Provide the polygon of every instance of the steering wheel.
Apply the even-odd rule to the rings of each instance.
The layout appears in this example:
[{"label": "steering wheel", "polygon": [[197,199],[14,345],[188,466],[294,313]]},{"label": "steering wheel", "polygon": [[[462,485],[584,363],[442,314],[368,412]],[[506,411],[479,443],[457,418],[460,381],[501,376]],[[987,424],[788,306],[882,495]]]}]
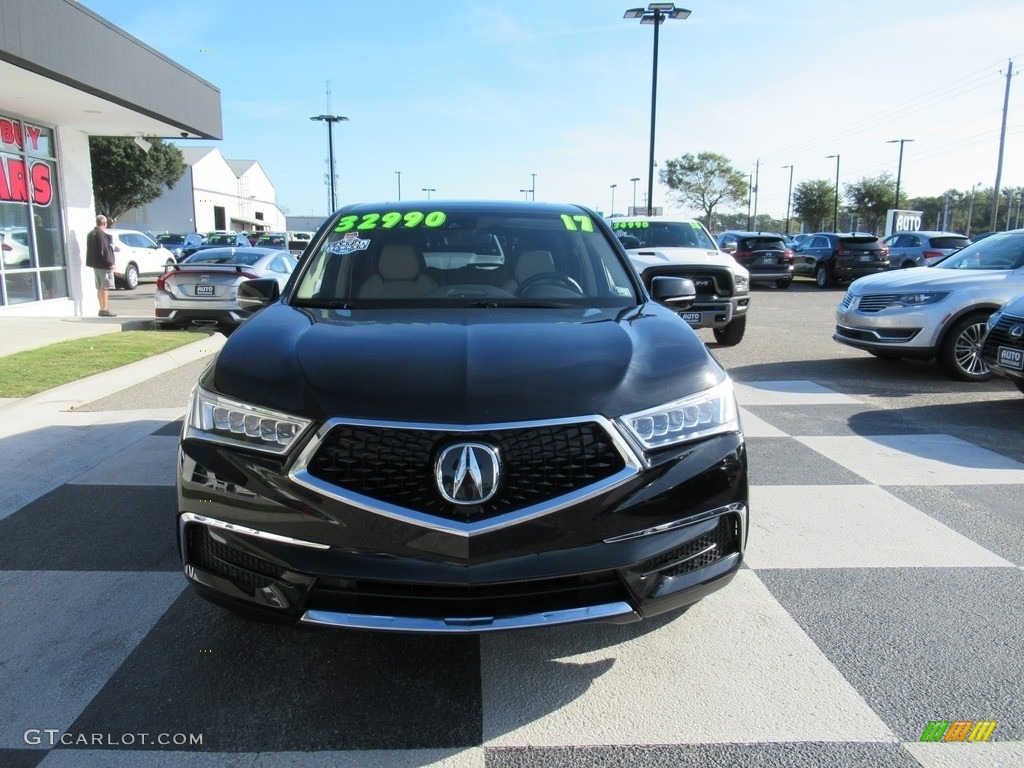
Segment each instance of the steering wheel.
[{"label": "steering wheel", "polygon": [[545,272],[533,275],[524,280],[517,288],[515,292],[515,296],[520,297],[526,293],[529,289],[537,285],[544,284],[558,285],[579,294],[580,296],[584,296],[585,294],[581,286],[572,278],[566,275],[555,272]]}]

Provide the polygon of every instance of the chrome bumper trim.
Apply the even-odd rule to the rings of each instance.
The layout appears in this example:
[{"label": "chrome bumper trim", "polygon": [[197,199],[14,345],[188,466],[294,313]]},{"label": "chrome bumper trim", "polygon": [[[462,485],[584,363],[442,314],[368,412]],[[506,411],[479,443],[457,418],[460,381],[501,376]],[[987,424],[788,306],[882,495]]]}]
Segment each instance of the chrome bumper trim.
[{"label": "chrome bumper trim", "polygon": [[603,543],[610,544],[653,535],[684,527],[715,517],[731,513],[737,513],[746,520],[746,504],[738,501],[724,506],[706,511],[702,513],[660,525],[605,539]]},{"label": "chrome bumper trim", "polygon": [[180,514],[179,526],[182,532],[186,523],[195,523],[239,534],[247,535],[266,540],[292,545],[324,550],[330,549],[329,545],[303,540],[237,525],[201,515],[186,512]]},{"label": "chrome bumper trim", "polygon": [[424,633],[470,634],[515,629],[521,629],[572,623],[630,617],[637,620],[639,616],[627,602],[615,602],[606,604],[527,615],[504,617],[434,618],[400,617],[357,614],[328,611],[309,610],[300,619],[301,623],[326,626],[384,631]]}]

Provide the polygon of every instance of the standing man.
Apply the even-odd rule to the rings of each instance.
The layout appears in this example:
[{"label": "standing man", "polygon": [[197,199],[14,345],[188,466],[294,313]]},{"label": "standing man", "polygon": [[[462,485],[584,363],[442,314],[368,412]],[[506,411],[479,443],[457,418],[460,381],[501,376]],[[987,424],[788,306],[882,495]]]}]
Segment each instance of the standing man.
[{"label": "standing man", "polygon": [[107,220],[105,216],[99,214],[96,219],[97,225],[87,236],[86,265],[94,270],[95,282],[100,306],[99,317],[116,317],[109,310],[108,301],[109,291],[115,287],[114,276],[115,258],[110,238],[106,233]]}]

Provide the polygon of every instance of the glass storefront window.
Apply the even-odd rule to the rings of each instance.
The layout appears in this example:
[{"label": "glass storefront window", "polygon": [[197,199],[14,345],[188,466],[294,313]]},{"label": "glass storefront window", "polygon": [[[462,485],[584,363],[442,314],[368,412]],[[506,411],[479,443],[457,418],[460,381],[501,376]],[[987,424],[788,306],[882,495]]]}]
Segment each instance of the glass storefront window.
[{"label": "glass storefront window", "polygon": [[0,274],[3,278],[0,294],[0,306],[52,298],[65,298],[69,296],[64,243],[62,233],[56,166],[53,156],[52,129],[36,126],[28,122],[0,115],[0,263]]}]

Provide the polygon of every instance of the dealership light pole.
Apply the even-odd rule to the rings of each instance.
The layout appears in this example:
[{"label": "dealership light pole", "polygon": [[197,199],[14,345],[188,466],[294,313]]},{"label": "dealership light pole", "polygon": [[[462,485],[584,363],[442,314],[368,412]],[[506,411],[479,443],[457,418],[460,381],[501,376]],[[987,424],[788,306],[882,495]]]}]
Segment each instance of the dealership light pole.
[{"label": "dealership light pole", "polygon": [[905,143],[914,141],[914,139],[908,139],[904,138],[902,139],[890,140],[885,143],[899,143],[900,146],[896,184],[895,198],[896,200],[894,208],[899,210],[900,202],[899,204],[900,192],[903,152],[903,148]]},{"label": "dealership light pole", "polygon": [[524,196],[524,201],[529,201],[530,199],[530,194],[531,190],[529,188],[519,189],[520,192],[525,193]]},{"label": "dealership light pole", "polygon": [[436,191],[436,188],[421,188],[421,191],[423,191],[427,193],[427,200],[430,200],[430,195],[431,193]]},{"label": "dealership light pole", "polygon": [[977,188],[982,182],[980,181],[975,183],[972,187],[970,198],[968,216],[967,220],[965,236],[970,237],[973,213],[975,193]]},{"label": "dealership light pole", "polygon": [[633,191],[632,204],[633,212],[632,216],[636,214],[636,184],[639,180],[639,177],[631,177],[630,181],[632,182],[633,186]]},{"label": "dealership light pole", "polygon": [[530,188],[531,196],[531,200],[535,202],[535,180],[538,173],[531,173],[531,190]]},{"label": "dealership light pole", "polygon": [[826,159],[834,158],[836,161],[836,175],[835,188],[834,205],[833,226],[832,231],[834,232],[838,231],[838,208],[839,186],[839,178],[840,158],[839,154],[826,156]]},{"label": "dealership light pole", "polygon": [[398,201],[401,201],[401,171],[396,171],[398,187]]},{"label": "dealership light pole", "polygon": [[328,131],[329,161],[329,171],[330,209],[328,213],[333,213],[337,206],[336,200],[335,181],[335,166],[333,144],[333,126],[336,122],[347,121],[350,119],[344,116],[322,114],[309,118],[313,121],[322,121],[327,123]]},{"label": "dealership light pole", "polygon": [[611,194],[611,211],[610,215],[614,216],[615,191],[617,184],[610,184]]},{"label": "dealership light pole", "polygon": [[790,170],[789,179],[789,190],[787,198],[787,209],[785,223],[785,229],[784,234],[788,236],[789,232],[790,215],[792,194],[793,171],[794,167],[793,165],[781,166],[782,170],[787,168]]},{"label": "dealership light pole", "polygon": [[676,8],[674,3],[650,3],[647,9],[639,8],[628,9],[624,14],[624,18],[631,19],[639,18],[642,24],[650,24],[654,26],[651,109],[649,153],[647,202],[647,215],[653,215],[652,203],[653,199],[653,184],[655,161],[655,139],[658,59],[659,29],[661,24],[667,19],[686,19],[692,11],[686,9]]}]

